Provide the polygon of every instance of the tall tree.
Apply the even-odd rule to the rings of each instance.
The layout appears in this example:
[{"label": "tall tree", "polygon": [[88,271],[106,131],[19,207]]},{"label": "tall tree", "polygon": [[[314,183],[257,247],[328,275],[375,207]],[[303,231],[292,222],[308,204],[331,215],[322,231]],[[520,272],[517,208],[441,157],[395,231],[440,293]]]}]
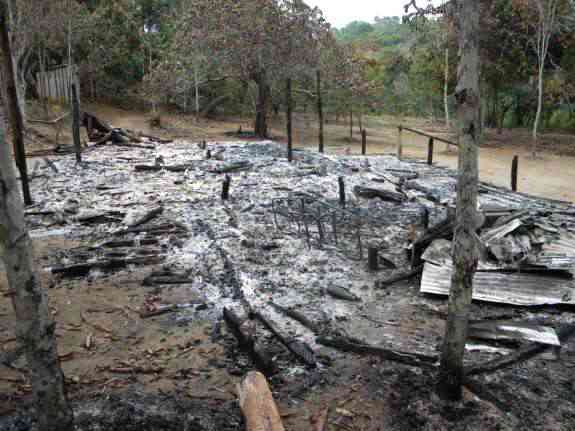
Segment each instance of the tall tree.
[{"label": "tall tree", "polygon": [[535,27],[532,44],[537,57],[537,109],[532,129],[532,152],[534,158],[536,156],[538,133],[543,108],[544,86],[544,73],[548,56],[551,37],[555,34],[558,29],[558,13],[561,0],[527,0],[527,7],[535,10],[536,14]]},{"label": "tall tree", "polygon": [[17,165],[19,170],[23,196],[25,205],[32,205],[32,200],[28,181],[27,166],[24,144],[24,122],[18,95],[17,80],[15,73],[14,61],[11,46],[9,26],[8,5],[4,0],[0,1],[0,52],[2,55],[2,76],[3,92],[5,96],[5,105],[8,113],[9,121],[12,131],[13,146]]},{"label": "tall tree", "polygon": [[457,125],[460,138],[457,198],[457,215],[453,249],[453,271],[446,328],[441,359],[438,386],[440,396],[452,400],[459,400],[462,396],[463,368],[463,359],[468,328],[469,308],[472,300],[473,282],[478,260],[478,241],[476,232],[479,218],[477,208],[478,166],[478,152],[480,136],[480,69],[479,40],[480,4],[475,0],[458,0],[456,4],[455,17],[458,36],[460,55],[458,71],[458,82],[455,95],[457,107]]},{"label": "tall tree", "polygon": [[254,82],[257,88],[255,128],[256,135],[264,137],[268,134],[267,115],[269,109],[272,85],[306,70],[313,75],[318,56],[316,48],[327,28],[318,8],[311,9],[300,0],[261,0],[230,2],[226,0],[198,0],[184,5],[177,25],[182,48],[190,42],[210,53],[209,59],[226,73],[244,81]]},{"label": "tall tree", "polygon": [[39,278],[34,269],[31,240],[27,231],[22,203],[18,190],[18,184],[13,167],[11,152],[4,135],[3,125],[0,121],[0,252],[6,268],[16,320],[16,333],[19,344],[24,348],[29,368],[39,427],[43,431],[73,431],[73,416],[64,392],[64,379],[60,366],[56,343],[55,324],[51,318],[46,294],[41,286]]}]

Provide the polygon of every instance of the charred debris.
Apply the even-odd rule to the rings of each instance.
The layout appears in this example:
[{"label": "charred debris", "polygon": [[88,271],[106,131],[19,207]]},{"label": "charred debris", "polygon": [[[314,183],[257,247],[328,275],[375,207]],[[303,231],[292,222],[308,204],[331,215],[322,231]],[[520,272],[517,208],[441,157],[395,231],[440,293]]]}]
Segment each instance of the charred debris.
[{"label": "charred debris", "polygon": [[[222,340],[222,321],[243,356],[229,367],[231,372],[255,367],[268,376],[308,376],[294,393],[304,393],[340,351],[357,352],[428,369],[436,367],[451,278],[451,240],[453,235],[456,173],[451,170],[393,156],[330,156],[302,150],[294,151],[294,163],[287,163],[284,146],[271,141],[193,144],[185,141],[170,142],[149,138],[144,145],[122,145],[127,134],[86,117],[99,148],[86,153],[80,166],[69,156],[36,161],[33,183],[38,202],[25,213],[35,239],[58,234],[81,242],[83,246],[53,254],[48,270],[73,284],[75,277],[109,277],[120,270],[134,273],[144,289],[152,287],[158,294],[142,305],[141,318],[184,324],[208,320],[213,322],[213,338]],[[561,345],[574,331],[561,311],[575,303],[575,207],[569,203],[534,197],[481,183],[479,200],[483,226],[477,231],[482,253],[475,281],[474,302],[467,357],[470,375],[493,371],[549,350],[557,356]],[[176,287],[189,289],[190,301],[180,304],[163,304],[161,291]]]}]

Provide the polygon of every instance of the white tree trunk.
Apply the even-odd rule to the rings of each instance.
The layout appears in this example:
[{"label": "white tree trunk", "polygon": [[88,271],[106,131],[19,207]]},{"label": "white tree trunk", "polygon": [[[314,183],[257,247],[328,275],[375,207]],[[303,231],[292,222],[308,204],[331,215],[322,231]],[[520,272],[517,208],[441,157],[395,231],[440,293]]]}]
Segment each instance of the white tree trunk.
[{"label": "white tree trunk", "polygon": [[199,122],[200,109],[199,90],[199,83],[197,66],[194,66],[194,80],[195,102],[195,112],[196,122]]},{"label": "white tree trunk", "polygon": [[455,96],[457,103],[457,126],[460,137],[457,197],[457,216],[453,247],[453,259],[454,269],[452,278],[447,320],[442,352],[438,385],[439,395],[443,398],[453,400],[461,400],[463,377],[463,360],[467,335],[469,308],[472,300],[473,278],[477,267],[478,255],[478,248],[476,232],[478,220],[477,205],[478,163],[478,149],[480,137],[480,92],[479,21],[480,9],[478,0],[459,0],[456,16],[461,57],[458,70],[458,83]]},{"label": "white tree trunk", "polygon": [[448,91],[449,75],[449,49],[447,46],[445,49],[445,54],[444,77],[444,102],[445,122],[447,128],[451,128],[451,121],[449,107]]},{"label": "white tree trunk", "polygon": [[540,64],[538,72],[538,88],[537,109],[532,132],[532,156],[535,158],[537,155],[537,149],[538,131],[542,113],[543,98],[544,90],[543,86],[544,80],[544,66]]}]

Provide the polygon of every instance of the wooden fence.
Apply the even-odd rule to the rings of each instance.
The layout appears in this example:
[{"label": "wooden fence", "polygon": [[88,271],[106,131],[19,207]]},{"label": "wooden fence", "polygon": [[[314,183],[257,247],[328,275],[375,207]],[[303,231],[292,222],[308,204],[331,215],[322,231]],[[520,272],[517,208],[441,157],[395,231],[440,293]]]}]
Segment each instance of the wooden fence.
[{"label": "wooden fence", "polygon": [[37,91],[40,98],[46,100],[57,103],[62,103],[69,104],[71,100],[70,97],[70,89],[72,84],[75,84],[79,92],[80,84],[79,86],[78,70],[76,65],[69,66],[66,65],[47,71],[43,73],[41,72],[37,74]]}]

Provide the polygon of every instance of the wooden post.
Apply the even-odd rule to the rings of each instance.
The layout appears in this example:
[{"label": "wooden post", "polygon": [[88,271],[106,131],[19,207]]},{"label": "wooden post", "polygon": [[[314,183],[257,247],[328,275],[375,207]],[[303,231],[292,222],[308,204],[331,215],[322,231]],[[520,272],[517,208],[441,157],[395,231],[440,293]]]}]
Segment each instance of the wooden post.
[{"label": "wooden post", "polygon": [[292,83],[291,78],[288,78],[286,82],[286,105],[287,125],[287,129],[288,149],[287,147],[288,154],[287,154],[289,163],[293,161],[293,148],[292,125]]},{"label": "wooden post", "polygon": [[319,131],[319,137],[318,135],[319,143],[319,152],[324,154],[324,122],[323,109],[322,94],[321,77],[321,73],[318,69],[316,73],[317,79],[317,107],[318,111]]},{"label": "wooden post", "polygon": [[350,108],[350,143],[354,142],[353,141],[353,108]]},{"label": "wooden post", "polygon": [[425,233],[429,228],[429,212],[428,208],[424,206],[422,212],[422,221],[421,223],[424,230]]},{"label": "wooden post", "polygon": [[379,269],[378,254],[378,248],[374,247],[369,247],[368,250],[368,267],[370,271],[378,271]]},{"label": "wooden post", "polygon": [[0,41],[1,51],[3,59],[2,64],[2,69],[3,83],[7,100],[5,101],[5,105],[8,115],[9,121],[12,131],[12,135],[14,151],[17,166],[19,171],[23,197],[25,205],[30,205],[33,203],[30,191],[28,177],[24,141],[24,120],[18,98],[17,84],[15,75],[14,60],[12,54],[11,40],[8,27],[9,23],[7,17],[5,9],[5,5],[0,5]]},{"label": "wooden post", "polygon": [[519,164],[518,156],[514,156],[512,164],[511,173],[511,187],[514,192],[516,192],[518,188],[518,162]]},{"label": "wooden post", "polygon": [[261,373],[252,371],[248,373],[240,385],[238,385],[239,404],[242,412],[245,418],[247,431],[284,431],[285,429],[282,423],[281,417],[278,409],[268,385],[266,379]]},{"label": "wooden post", "polygon": [[428,165],[432,165],[433,163],[434,143],[434,139],[433,138],[429,138],[428,149],[428,154],[427,163]]},{"label": "wooden post", "polygon": [[82,162],[82,151],[80,135],[80,110],[78,94],[76,86],[73,82],[71,88],[71,94],[73,113],[73,133],[74,145],[76,156],[76,161],[78,164]]},{"label": "wooden post", "polygon": [[344,208],[346,207],[346,197],[345,186],[345,182],[343,177],[339,177],[338,179],[339,189],[339,198],[341,207]]},{"label": "wooden post", "polygon": [[367,133],[365,129],[363,129],[362,132],[362,155],[366,155],[367,151]]},{"label": "wooden post", "polygon": [[403,127],[400,125],[398,128],[398,134],[397,153],[397,158],[401,160],[402,159],[403,145],[403,139],[402,135]]},{"label": "wooden post", "polygon": [[229,193],[231,181],[231,177],[228,175],[226,175],[223,182],[222,187],[221,199],[226,202],[229,198]]}]

